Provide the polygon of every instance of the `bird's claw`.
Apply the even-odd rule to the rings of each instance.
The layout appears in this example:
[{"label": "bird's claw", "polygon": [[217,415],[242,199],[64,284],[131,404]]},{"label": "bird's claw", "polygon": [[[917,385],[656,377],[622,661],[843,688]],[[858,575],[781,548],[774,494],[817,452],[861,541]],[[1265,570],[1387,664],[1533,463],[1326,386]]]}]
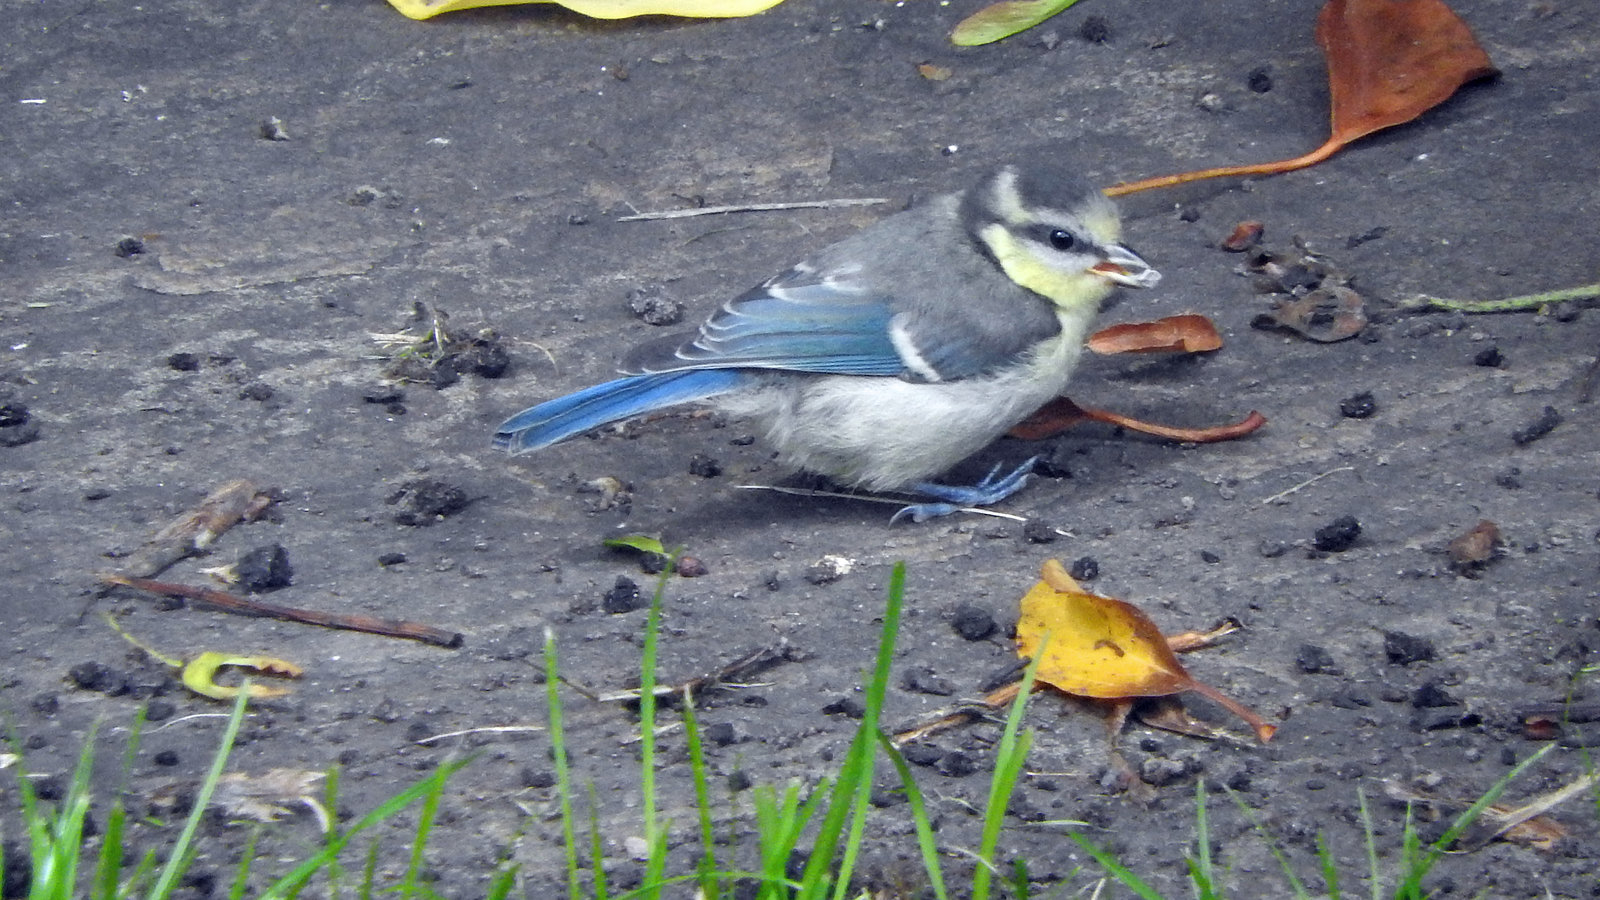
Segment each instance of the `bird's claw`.
[{"label": "bird's claw", "polygon": [[913,486],[916,492],[935,498],[939,501],[908,505],[895,513],[891,520],[891,524],[906,518],[918,523],[934,518],[951,514],[964,507],[987,506],[1000,502],[1023,488],[1039,457],[1034,456],[1000,478],[1000,464],[995,465],[985,477],[974,486],[955,486],[924,482]]}]

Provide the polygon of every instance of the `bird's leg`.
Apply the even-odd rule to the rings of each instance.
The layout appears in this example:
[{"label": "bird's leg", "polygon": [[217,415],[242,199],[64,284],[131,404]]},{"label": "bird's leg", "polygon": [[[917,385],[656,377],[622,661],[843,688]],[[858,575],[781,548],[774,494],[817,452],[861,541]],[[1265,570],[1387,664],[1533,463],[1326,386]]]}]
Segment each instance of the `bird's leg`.
[{"label": "bird's leg", "polygon": [[891,519],[891,524],[907,517],[916,522],[951,514],[964,507],[979,507],[992,505],[1005,499],[1020,490],[1024,485],[1040,457],[1034,456],[1002,477],[998,477],[1001,469],[998,463],[977,485],[967,486],[944,485],[930,482],[920,482],[912,486],[912,491],[934,498],[939,501],[909,505],[899,510]]}]

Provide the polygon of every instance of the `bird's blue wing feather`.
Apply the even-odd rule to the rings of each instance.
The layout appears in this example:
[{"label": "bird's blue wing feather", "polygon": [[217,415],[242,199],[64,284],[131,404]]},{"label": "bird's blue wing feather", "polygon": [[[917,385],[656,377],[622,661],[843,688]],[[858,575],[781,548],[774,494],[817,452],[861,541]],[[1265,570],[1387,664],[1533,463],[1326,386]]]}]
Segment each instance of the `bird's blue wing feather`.
[{"label": "bird's blue wing feather", "polygon": [[689,342],[671,338],[642,346],[623,362],[624,372],[663,372],[687,369],[754,368],[834,374],[896,376],[907,369],[889,335],[894,313],[889,298],[845,277],[818,277],[810,269],[796,268],[725,304]]},{"label": "bird's blue wing feather", "polygon": [[703,399],[736,389],[746,382],[748,374],[728,370],[692,370],[671,373],[635,376],[614,380],[532,407],[509,418],[499,426],[493,440],[493,447],[515,454],[534,451],[603,425],[678,404]]}]

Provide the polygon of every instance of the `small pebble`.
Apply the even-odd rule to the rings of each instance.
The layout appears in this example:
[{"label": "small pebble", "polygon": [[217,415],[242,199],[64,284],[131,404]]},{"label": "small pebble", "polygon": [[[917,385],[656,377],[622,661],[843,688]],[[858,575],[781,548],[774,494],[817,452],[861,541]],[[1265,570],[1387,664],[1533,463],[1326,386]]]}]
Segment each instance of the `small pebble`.
[{"label": "small pebble", "polygon": [[954,609],[951,620],[952,627],[960,637],[969,641],[978,641],[986,639],[995,633],[997,626],[992,614],[987,610],[971,604],[961,604]]},{"label": "small pebble", "polygon": [[1563,422],[1563,418],[1559,411],[1552,406],[1546,405],[1538,418],[1512,434],[1513,442],[1522,447],[1547,435]]},{"label": "small pebble", "polygon": [[238,584],[247,592],[254,593],[273,591],[291,585],[293,573],[287,551],[281,544],[274,544],[256,548],[243,554],[234,564],[232,570]]},{"label": "small pebble", "polygon": [[907,744],[901,749],[906,761],[912,764],[922,766],[933,766],[942,758],[945,752],[942,748],[932,744],[920,741]]},{"label": "small pebble", "polygon": [[684,318],[685,306],[669,294],[663,285],[648,285],[643,287],[632,289],[627,293],[626,298],[630,310],[637,318],[653,326],[664,326],[677,324]]},{"label": "small pebble", "polygon": [[613,586],[603,596],[601,605],[604,612],[611,614],[623,614],[640,608],[645,605],[641,598],[637,583],[626,576],[617,576]]},{"label": "small pebble", "polygon": [[1473,360],[1475,366],[1496,368],[1504,366],[1505,357],[1498,347],[1492,345],[1476,353]]},{"label": "small pebble", "polygon": [[1312,545],[1318,550],[1326,552],[1341,552],[1351,549],[1356,543],[1361,533],[1361,526],[1355,517],[1349,515],[1340,517],[1330,524],[1316,530]]},{"label": "small pebble", "polygon": [[1089,556],[1084,556],[1074,561],[1068,570],[1073,579],[1080,582],[1086,582],[1096,580],[1100,573],[1100,568],[1096,558]]},{"label": "small pebble", "polygon": [[1037,520],[1030,520],[1023,526],[1023,540],[1033,544],[1050,544],[1057,540],[1058,536],[1054,528]]},{"label": "small pebble", "polygon": [[1246,81],[1249,90],[1255,93],[1266,93],[1271,91],[1273,86],[1272,71],[1270,66],[1264,65],[1253,69],[1248,73]]},{"label": "small pebble", "polygon": [[1078,31],[1078,35],[1083,40],[1091,43],[1104,44],[1112,38],[1112,30],[1107,19],[1098,15],[1091,15],[1085,18]]},{"label": "small pebble", "polygon": [[1296,664],[1303,673],[1310,674],[1341,674],[1332,654],[1324,648],[1316,645],[1307,643],[1301,645],[1296,655]]},{"label": "small pebble", "polygon": [[1418,662],[1428,661],[1436,658],[1436,649],[1430,639],[1394,631],[1385,631],[1384,636],[1384,650],[1388,662],[1393,665],[1408,666]]},{"label": "small pebble", "polygon": [[978,771],[978,762],[971,754],[957,750],[944,754],[938,761],[935,768],[939,773],[948,777],[958,778],[968,776]]},{"label": "small pebble", "polygon": [[723,471],[722,465],[716,458],[703,454],[696,453],[692,456],[689,462],[688,469],[689,474],[704,478],[712,478],[720,476]]},{"label": "small pebble", "polygon": [[1359,419],[1367,419],[1376,413],[1377,407],[1373,394],[1368,390],[1339,401],[1340,413],[1346,418]]},{"label": "small pebble", "polygon": [[821,711],[828,715],[842,715],[848,718],[857,719],[863,718],[865,714],[865,708],[860,700],[851,696],[846,696],[835,699],[823,707]]},{"label": "small pebble", "polygon": [[1417,689],[1411,700],[1412,705],[1419,709],[1427,709],[1457,706],[1461,705],[1459,700],[1452,695],[1436,680],[1429,680]]}]

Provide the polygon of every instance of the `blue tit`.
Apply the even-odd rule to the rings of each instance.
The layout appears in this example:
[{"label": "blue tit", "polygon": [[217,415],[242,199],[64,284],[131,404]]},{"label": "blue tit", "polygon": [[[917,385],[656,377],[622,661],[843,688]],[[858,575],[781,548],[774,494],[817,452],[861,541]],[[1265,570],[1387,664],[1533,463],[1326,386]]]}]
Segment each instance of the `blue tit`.
[{"label": "blue tit", "polygon": [[1119,213],[1104,194],[1059,165],[1035,163],[990,170],[972,187],[889,216],[723,304],[696,332],[652,340],[627,353],[619,369],[626,376],[526,409],[500,424],[493,446],[516,454],[533,451],[610,423],[688,402],[712,400],[733,416],[749,420],[788,466],[826,476],[843,486],[906,493],[925,500],[895,514],[918,521],[966,507],[995,504],[1023,487],[1035,459],[1002,476],[997,469],[976,485],[948,485],[931,480],[997,439],[1065,389],[1100,301],[1117,285],[1151,287],[1160,274],[1121,242]]}]

